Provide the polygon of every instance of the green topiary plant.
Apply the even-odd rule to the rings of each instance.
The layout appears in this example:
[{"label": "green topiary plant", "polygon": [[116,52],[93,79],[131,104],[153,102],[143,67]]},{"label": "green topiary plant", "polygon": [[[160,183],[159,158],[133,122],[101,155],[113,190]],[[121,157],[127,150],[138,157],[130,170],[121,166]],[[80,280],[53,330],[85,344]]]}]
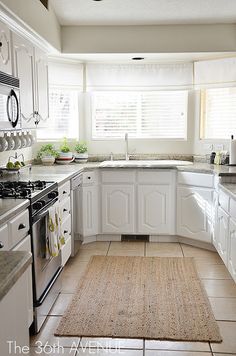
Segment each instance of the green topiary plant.
[{"label": "green topiary plant", "polygon": [[40,159],[47,156],[58,157],[58,152],[52,144],[46,144],[42,146],[38,152],[37,157],[39,159]]},{"label": "green topiary plant", "polygon": [[64,137],[61,145],[60,146],[60,151],[64,153],[67,153],[71,151],[70,147],[68,143],[68,141],[66,137]]},{"label": "green topiary plant", "polygon": [[86,142],[81,142],[83,141],[79,142],[78,142],[75,147],[76,148],[74,148],[77,153],[82,154],[88,151],[87,145]]}]

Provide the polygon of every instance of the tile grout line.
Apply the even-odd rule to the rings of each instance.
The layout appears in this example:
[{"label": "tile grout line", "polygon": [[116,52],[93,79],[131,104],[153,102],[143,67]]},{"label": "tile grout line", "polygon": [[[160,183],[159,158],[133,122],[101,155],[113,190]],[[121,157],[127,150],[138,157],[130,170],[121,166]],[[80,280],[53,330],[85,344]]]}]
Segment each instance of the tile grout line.
[{"label": "tile grout line", "polygon": [[183,244],[179,243],[180,245],[181,250],[183,257],[182,255],[183,259],[185,257],[182,245]]},{"label": "tile grout line", "polygon": [[112,241],[109,241],[109,244],[106,254],[107,257],[110,249],[111,243],[111,242]]}]

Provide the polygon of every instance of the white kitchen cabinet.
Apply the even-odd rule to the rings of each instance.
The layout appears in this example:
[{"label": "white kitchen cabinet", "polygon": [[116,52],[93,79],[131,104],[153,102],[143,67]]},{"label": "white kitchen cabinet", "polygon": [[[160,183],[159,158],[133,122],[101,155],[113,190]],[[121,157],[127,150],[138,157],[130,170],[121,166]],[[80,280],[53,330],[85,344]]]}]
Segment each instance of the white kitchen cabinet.
[{"label": "white kitchen cabinet", "polygon": [[[27,295],[26,297],[27,301],[28,321],[28,327],[30,327],[33,321],[33,299],[32,280],[32,268],[33,267],[29,266],[25,273],[27,277],[25,280],[26,285],[25,286],[25,290]],[[21,241],[13,250],[16,251],[26,251],[31,252],[31,239],[29,234],[28,236]]]},{"label": "white kitchen cabinet", "polygon": [[135,233],[135,205],[134,201],[135,197],[133,185],[119,185],[114,184],[110,185],[103,185],[102,188],[102,233],[107,233],[130,234]]},{"label": "white kitchen cabinet", "polygon": [[177,189],[177,233],[178,235],[210,243],[212,235],[213,229],[212,207],[213,201],[213,190],[208,188],[188,187],[179,186]]},{"label": "white kitchen cabinet", "polygon": [[21,347],[25,346],[29,346],[29,340],[28,317],[28,302],[26,296],[28,277],[29,266],[27,270],[23,274],[17,281],[0,302],[0,316],[1,314],[0,323],[0,343],[1,355],[5,355],[4,356],[16,354],[14,350],[10,350],[7,341],[12,341]]},{"label": "white kitchen cabinet", "polygon": [[236,222],[232,219],[230,219],[229,228],[228,250],[228,268],[231,275],[235,282],[236,282]]},{"label": "white kitchen cabinet", "polygon": [[88,186],[84,186],[81,188],[82,202],[82,207],[80,207],[80,210],[82,214],[82,219],[81,233],[84,237],[88,236],[92,236],[98,234],[98,189],[96,185],[92,185]]},{"label": "white kitchen cabinet", "polygon": [[228,251],[228,243],[229,223],[229,216],[219,205],[217,214],[216,231],[216,248],[224,263],[227,265]]},{"label": "white kitchen cabinet", "polygon": [[35,49],[35,109],[37,113],[39,122],[38,127],[45,126],[47,121],[49,117],[49,102],[48,79],[48,63],[46,54],[42,51],[36,48]]},{"label": "white kitchen cabinet", "polygon": [[170,185],[141,185],[141,183],[138,187],[138,233],[149,234],[161,234],[170,233],[171,226],[172,222],[170,220],[171,215],[170,212]]},{"label": "white kitchen cabinet", "polygon": [[34,117],[35,105],[35,99],[34,76],[34,49],[31,43],[23,38],[13,33],[12,37],[13,45],[14,69],[14,75],[20,79],[20,98],[21,108],[22,128],[30,128],[35,127]]},{"label": "white kitchen cabinet", "polygon": [[8,225],[6,224],[0,227],[0,251],[7,251],[9,248],[9,242]]},{"label": "white kitchen cabinet", "polygon": [[1,21],[0,23],[0,71],[10,74],[12,74],[12,70],[11,51],[11,36],[9,28],[4,24]]}]

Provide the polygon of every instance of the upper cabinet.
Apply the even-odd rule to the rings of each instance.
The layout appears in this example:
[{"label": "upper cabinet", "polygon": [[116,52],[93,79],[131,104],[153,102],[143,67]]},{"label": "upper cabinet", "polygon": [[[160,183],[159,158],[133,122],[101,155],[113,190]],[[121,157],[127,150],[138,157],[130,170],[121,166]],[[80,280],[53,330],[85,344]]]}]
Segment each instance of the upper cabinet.
[{"label": "upper cabinet", "polygon": [[31,43],[20,37],[15,34],[14,33],[12,37],[13,43],[14,71],[14,75],[20,79],[20,98],[21,108],[22,128],[31,128],[35,126],[34,121],[35,102],[34,93],[34,49]]},{"label": "upper cabinet", "polygon": [[39,125],[44,124],[49,115],[48,94],[48,71],[47,58],[44,52],[34,47],[30,42],[19,36],[13,33],[12,39],[13,45],[14,71],[14,75],[20,79],[20,95],[21,109],[22,125],[23,129],[35,128]]},{"label": "upper cabinet", "polygon": [[11,36],[10,31],[7,26],[0,22],[0,71],[10,74],[12,74],[12,70],[11,51]]},{"label": "upper cabinet", "polygon": [[39,126],[43,125],[48,118],[49,116],[49,102],[48,79],[48,62],[47,57],[44,52],[36,48],[35,49],[35,100],[36,112],[37,112],[36,116],[39,122]]}]

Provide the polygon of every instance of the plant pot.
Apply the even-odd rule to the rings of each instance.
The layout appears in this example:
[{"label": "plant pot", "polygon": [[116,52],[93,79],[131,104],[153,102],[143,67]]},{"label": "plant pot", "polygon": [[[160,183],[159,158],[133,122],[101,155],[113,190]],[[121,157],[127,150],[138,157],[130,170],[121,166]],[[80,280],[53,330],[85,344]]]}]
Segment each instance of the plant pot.
[{"label": "plant pot", "polygon": [[55,157],[53,156],[45,156],[41,158],[42,164],[45,165],[49,166],[53,165],[55,161]]},{"label": "plant pot", "polygon": [[73,156],[72,152],[59,152],[59,156],[56,158],[60,159],[71,160]]},{"label": "plant pot", "polygon": [[86,163],[88,160],[88,152],[84,152],[86,153],[76,153],[75,156],[75,162],[78,163]]}]

